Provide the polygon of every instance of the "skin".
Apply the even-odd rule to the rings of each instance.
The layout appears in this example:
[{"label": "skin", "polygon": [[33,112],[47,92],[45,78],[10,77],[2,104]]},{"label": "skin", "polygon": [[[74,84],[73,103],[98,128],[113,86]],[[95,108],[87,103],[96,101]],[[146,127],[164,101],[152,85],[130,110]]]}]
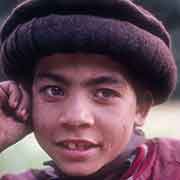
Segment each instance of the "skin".
[{"label": "skin", "polygon": [[[112,61],[110,57],[94,54],[85,54],[75,53],[73,54],[55,54],[51,56],[45,57],[40,60],[36,68],[32,90],[32,106],[33,130],[38,141],[41,146],[50,156],[55,162],[58,167],[64,172],[70,175],[85,176],[94,173],[125,151],[128,144],[132,144],[133,140],[132,135],[136,124],[143,124],[150,105],[138,105],[136,95],[134,88],[133,82],[129,80],[128,74],[124,68]],[[84,154],[81,152],[70,151],[70,155],[59,143],[64,140],[87,140],[99,145]]]},{"label": "skin", "polygon": [[29,113],[31,108],[30,103],[29,94],[24,90],[22,86],[13,81],[4,81],[0,83],[0,152],[4,150],[10,146],[14,144],[23,138],[32,131],[29,121]]}]

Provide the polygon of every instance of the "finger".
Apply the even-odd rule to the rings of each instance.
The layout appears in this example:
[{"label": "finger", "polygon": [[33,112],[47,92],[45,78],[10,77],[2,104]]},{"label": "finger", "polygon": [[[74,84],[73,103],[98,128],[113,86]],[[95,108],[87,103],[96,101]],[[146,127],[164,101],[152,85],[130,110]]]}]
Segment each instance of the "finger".
[{"label": "finger", "polygon": [[16,82],[10,80],[8,81],[4,81],[0,83],[0,86],[3,92],[5,93],[8,100],[8,106],[15,109],[17,107],[18,103],[19,102],[21,97],[21,93],[19,89],[17,88],[19,88]]},{"label": "finger", "polygon": [[21,100],[22,95],[21,92],[21,91],[18,86],[15,82],[11,81],[8,85],[7,89],[8,88],[9,97],[8,102],[10,107],[14,109],[16,109],[19,104]]},{"label": "finger", "polygon": [[2,87],[0,85],[0,108],[2,108],[3,107],[6,102],[7,104],[8,96]]},{"label": "finger", "polygon": [[20,84],[19,88],[21,92],[21,100],[18,106],[17,113],[18,116],[22,118],[23,121],[27,121],[30,114],[30,108],[31,110],[30,104],[31,106],[30,100],[30,96],[27,91],[23,89],[21,85]]}]

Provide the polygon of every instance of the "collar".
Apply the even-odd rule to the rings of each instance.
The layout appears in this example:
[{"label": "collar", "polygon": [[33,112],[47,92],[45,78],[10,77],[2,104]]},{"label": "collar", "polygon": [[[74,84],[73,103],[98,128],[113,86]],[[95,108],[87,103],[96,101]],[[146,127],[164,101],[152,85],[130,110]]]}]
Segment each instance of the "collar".
[{"label": "collar", "polygon": [[44,165],[47,165],[53,168],[55,173],[55,175],[51,173],[52,174],[48,174],[51,176],[51,180],[57,180],[60,178],[63,180],[97,180],[102,179],[106,178],[104,177],[113,179],[116,177],[121,177],[125,171],[126,172],[129,169],[132,164],[133,163],[136,156],[134,152],[127,160],[122,163],[119,163],[120,158],[119,156],[114,160],[106,165],[98,171],[95,173],[91,175],[84,177],[78,177],[80,176],[75,177],[69,176],[63,173],[57,166],[54,161],[50,161],[44,162]]}]

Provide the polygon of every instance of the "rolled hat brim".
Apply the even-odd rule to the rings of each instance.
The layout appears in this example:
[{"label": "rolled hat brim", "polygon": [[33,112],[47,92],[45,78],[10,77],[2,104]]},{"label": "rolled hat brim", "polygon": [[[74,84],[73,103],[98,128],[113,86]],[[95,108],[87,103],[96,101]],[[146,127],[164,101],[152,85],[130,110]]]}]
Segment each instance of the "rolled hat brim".
[{"label": "rolled hat brim", "polygon": [[15,80],[28,77],[32,73],[33,69],[39,58],[59,52],[83,52],[104,54],[110,56],[119,63],[123,64],[140,83],[152,92],[154,98],[155,104],[159,104],[165,101],[172,93],[176,87],[177,77],[177,68],[176,63],[172,54],[170,39],[169,35],[162,23],[155,18],[152,14],[129,0],[98,0],[94,1],[84,0],[77,0],[75,4],[73,0],[56,0],[52,1],[46,0],[28,0],[16,8],[7,19],[2,27],[0,36],[1,46],[0,60],[1,60],[5,74],[10,78]]},{"label": "rolled hat brim", "polygon": [[[29,74],[29,67],[36,63],[37,59],[54,53],[63,52],[76,52],[78,51],[83,52],[103,54],[113,57],[113,59],[131,69],[132,74],[139,80],[149,89],[151,90],[155,99],[156,103],[161,103],[168,96],[175,84],[175,75],[176,69],[174,63],[173,57],[169,50],[163,41],[152,34],[126,21],[119,21],[97,17],[77,15],[70,16],[50,15],[51,16],[34,19],[17,28],[10,36],[4,45],[4,51],[2,51],[4,64],[8,63],[8,72],[11,65],[13,74],[9,74],[11,78],[19,76],[21,77],[23,72],[25,76],[28,76],[27,71]],[[8,55],[8,56],[4,54],[5,51]]]}]

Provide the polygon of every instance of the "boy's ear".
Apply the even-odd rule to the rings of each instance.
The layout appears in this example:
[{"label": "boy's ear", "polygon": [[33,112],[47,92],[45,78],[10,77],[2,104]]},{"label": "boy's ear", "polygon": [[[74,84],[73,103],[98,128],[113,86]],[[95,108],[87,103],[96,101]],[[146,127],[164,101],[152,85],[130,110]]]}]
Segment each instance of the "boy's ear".
[{"label": "boy's ear", "polygon": [[152,95],[148,90],[147,92],[142,95],[138,100],[137,105],[136,115],[135,124],[136,128],[138,126],[140,127],[144,125],[147,115],[154,103]]}]

